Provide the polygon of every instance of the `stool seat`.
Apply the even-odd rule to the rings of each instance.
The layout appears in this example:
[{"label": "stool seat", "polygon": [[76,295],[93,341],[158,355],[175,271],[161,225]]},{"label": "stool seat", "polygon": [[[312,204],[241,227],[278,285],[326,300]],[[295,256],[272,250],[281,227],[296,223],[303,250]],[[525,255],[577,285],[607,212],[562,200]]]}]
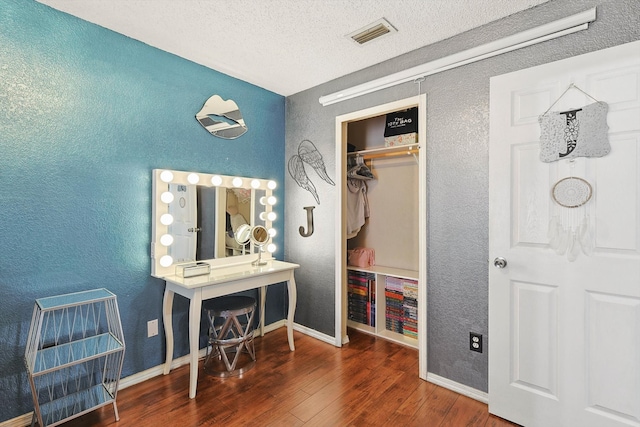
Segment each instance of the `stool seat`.
[{"label": "stool seat", "polygon": [[[244,296],[224,296],[203,302],[203,309],[206,313],[209,324],[209,336],[210,352],[207,348],[207,355],[205,359],[205,372],[218,377],[224,377],[240,375],[255,366],[255,350],[253,340],[254,335],[253,322],[256,305],[255,298]],[[243,354],[247,360],[238,367],[238,362]]]},{"label": "stool seat", "polygon": [[244,296],[226,296],[203,301],[203,309],[210,311],[216,316],[225,316],[225,313],[235,311],[240,311],[244,310],[247,311],[254,308],[256,304],[255,298]]}]

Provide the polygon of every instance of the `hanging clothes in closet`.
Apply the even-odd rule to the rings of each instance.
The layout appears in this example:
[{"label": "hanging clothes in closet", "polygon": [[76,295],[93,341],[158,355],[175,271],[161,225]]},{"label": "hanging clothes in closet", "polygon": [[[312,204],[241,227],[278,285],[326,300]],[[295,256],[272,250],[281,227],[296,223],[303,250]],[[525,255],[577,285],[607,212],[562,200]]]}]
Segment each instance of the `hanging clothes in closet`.
[{"label": "hanging clothes in closet", "polygon": [[358,155],[354,158],[348,157],[347,184],[347,240],[355,237],[365,223],[365,219],[369,217],[369,209],[367,197],[367,185],[366,181],[375,179],[374,175],[366,165],[363,158]]}]

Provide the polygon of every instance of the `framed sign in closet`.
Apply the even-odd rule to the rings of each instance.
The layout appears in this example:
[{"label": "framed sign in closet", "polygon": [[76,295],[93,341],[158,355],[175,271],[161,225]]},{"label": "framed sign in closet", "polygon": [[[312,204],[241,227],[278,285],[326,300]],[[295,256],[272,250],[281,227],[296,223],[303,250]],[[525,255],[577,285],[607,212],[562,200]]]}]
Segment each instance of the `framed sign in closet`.
[{"label": "framed sign in closet", "polygon": [[[427,370],[426,295],[426,236],[427,224],[426,201],[426,94],[354,112],[336,117],[336,177],[340,177],[337,194],[336,238],[336,346],[349,342],[348,327],[418,349],[420,378],[426,379]],[[417,143],[386,147],[384,134],[388,114],[403,112],[414,107],[418,109]],[[348,251],[362,247],[375,251],[375,265],[367,266],[348,260]],[[356,193],[363,196],[364,207],[353,199]]]}]

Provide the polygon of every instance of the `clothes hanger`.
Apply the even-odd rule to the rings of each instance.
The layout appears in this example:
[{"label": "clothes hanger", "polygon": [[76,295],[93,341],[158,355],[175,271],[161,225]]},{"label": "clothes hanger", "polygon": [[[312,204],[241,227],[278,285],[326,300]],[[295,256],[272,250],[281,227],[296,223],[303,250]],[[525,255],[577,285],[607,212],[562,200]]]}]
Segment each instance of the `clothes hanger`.
[{"label": "clothes hanger", "polygon": [[566,90],[553,102],[553,104],[541,115],[544,115],[548,113],[553,107],[569,90],[573,88],[578,90],[596,102],[601,102],[583,90],[581,89],[573,83],[570,83]]},{"label": "clothes hanger", "polygon": [[366,180],[375,178],[371,171],[366,165],[362,156],[358,155],[356,158],[356,165],[350,168],[347,172],[347,177],[350,178],[357,179]]}]

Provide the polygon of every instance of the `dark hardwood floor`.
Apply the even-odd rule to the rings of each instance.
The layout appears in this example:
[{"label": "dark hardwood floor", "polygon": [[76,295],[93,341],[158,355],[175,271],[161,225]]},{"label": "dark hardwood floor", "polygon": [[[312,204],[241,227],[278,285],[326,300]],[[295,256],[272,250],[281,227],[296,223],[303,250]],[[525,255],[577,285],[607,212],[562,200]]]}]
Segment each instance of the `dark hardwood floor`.
[{"label": "dark hardwood floor", "polygon": [[289,351],[284,327],[255,340],[257,355],[257,365],[241,378],[218,379],[204,374],[201,365],[196,399],[188,399],[189,367],[184,365],[165,376],[159,376],[120,391],[117,397],[120,421],[116,423],[111,405],[70,421],[66,427],[107,426],[117,427],[136,426],[242,426],[451,426],[515,426],[504,420],[488,414],[487,405],[419,379],[417,351],[350,330],[351,343],[338,348],[295,332],[296,352]]}]

